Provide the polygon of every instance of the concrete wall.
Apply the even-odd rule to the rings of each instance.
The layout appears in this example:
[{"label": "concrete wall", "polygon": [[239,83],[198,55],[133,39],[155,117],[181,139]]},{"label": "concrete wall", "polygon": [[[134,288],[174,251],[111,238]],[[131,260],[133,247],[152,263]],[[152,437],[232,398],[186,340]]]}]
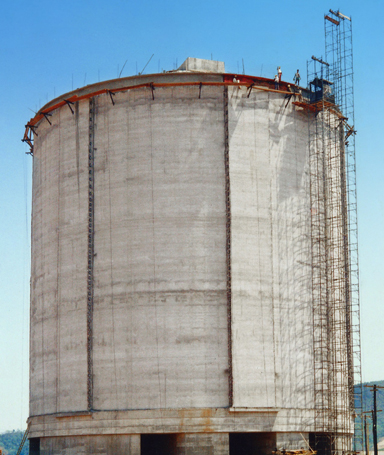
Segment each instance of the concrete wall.
[{"label": "concrete wall", "polygon": [[32,247],[30,350],[30,415],[81,410],[86,409],[86,291],[88,176],[87,161],[88,127],[88,103],[76,104],[74,116],[68,108],[54,111],[51,118],[52,126],[46,121],[40,123],[38,136],[34,137],[36,151],[33,161],[33,184]]},{"label": "concrete wall", "polygon": [[106,436],[64,437],[46,438],[41,438],[39,455],[49,455],[53,454],[58,455],[113,455],[117,454],[134,455],[140,455],[140,435],[121,435],[118,437],[112,435]]},{"label": "concrete wall", "polygon": [[147,88],[119,94],[113,107],[108,96],[97,97],[95,144],[95,254],[94,355],[94,408],[99,409],[126,409],[216,407],[228,406],[228,361],[225,238],[225,210],[223,140],[223,107],[222,88],[204,88],[204,97],[198,100],[196,87],[156,89],[154,102]]},{"label": "concrete wall", "polygon": [[[198,99],[196,87],[157,89],[154,103],[149,89],[120,93],[113,106],[108,95],[97,96],[95,122],[95,232],[93,341],[94,405],[95,409],[137,409],[175,407],[228,407],[228,340],[226,286],[224,141],[222,88],[204,87],[204,98]],[[67,106],[54,112],[51,125],[41,121],[35,146],[34,167],[31,344],[31,415],[82,410],[87,408],[86,381],[86,299],[88,144],[88,100],[75,104],[75,116]]]},{"label": "concrete wall", "polygon": [[267,92],[253,92],[248,99],[246,89],[232,88],[229,95],[229,143],[231,202],[232,322],[232,339],[234,407],[268,408],[273,407],[304,408],[313,406],[313,368],[312,319],[310,195],[309,190],[308,116],[299,113],[279,94]]}]

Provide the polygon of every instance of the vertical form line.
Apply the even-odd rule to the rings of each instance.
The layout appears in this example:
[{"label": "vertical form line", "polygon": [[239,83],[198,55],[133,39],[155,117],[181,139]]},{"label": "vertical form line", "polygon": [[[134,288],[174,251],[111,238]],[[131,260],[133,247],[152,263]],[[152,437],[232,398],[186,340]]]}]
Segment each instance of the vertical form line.
[{"label": "vertical form line", "polygon": [[231,213],[230,190],[229,156],[229,151],[228,100],[228,87],[224,86],[223,96],[224,106],[224,155],[225,177],[225,189],[226,211],[226,267],[227,271],[226,275],[227,293],[227,316],[228,338],[228,370],[229,392],[229,405],[233,407],[233,381],[232,358],[232,313],[231,308],[232,304],[231,285]]},{"label": "vertical form line", "polygon": [[56,307],[55,311],[56,323],[55,344],[56,356],[56,376],[55,380],[56,396],[55,404],[56,412],[59,412],[60,406],[60,393],[59,395],[60,386],[60,318],[61,288],[60,271],[61,267],[60,260],[60,239],[61,224],[60,220],[61,212],[60,208],[61,198],[61,171],[60,167],[61,161],[61,123],[60,121],[58,130],[59,140],[57,166],[58,166],[57,179],[57,237],[56,276]]},{"label": "vertical form line", "polygon": [[[154,175],[153,152],[153,132],[152,109],[151,105],[149,105],[149,114],[150,136],[150,158],[151,180],[152,227],[152,241],[153,263],[153,288],[154,298],[155,326],[156,348],[157,371],[157,375],[159,391],[159,402],[161,415],[160,419],[162,420],[163,405],[166,406],[166,391],[164,394],[164,403],[162,399],[161,380],[159,346],[159,335],[158,316],[157,293],[157,279],[156,266],[157,262],[156,253],[156,225],[155,200]],[[165,375],[164,378],[164,390],[166,386],[165,383]]]},{"label": "vertical form line", "polygon": [[92,96],[89,101],[89,131],[88,154],[88,224],[87,235],[88,241],[87,264],[87,405],[88,411],[92,411],[93,407],[93,360],[92,356],[93,350],[93,298],[94,294],[93,283],[94,244],[94,149],[94,132],[95,110],[95,100]]},{"label": "vertical form line", "polygon": [[[29,295],[30,300],[29,303],[29,310],[27,310],[29,314],[29,325],[30,329],[28,332],[29,349],[30,361],[28,365],[29,382],[28,387],[29,397],[31,397],[32,367],[32,316],[32,309],[36,308],[34,296],[35,292],[32,291],[33,287],[32,284],[36,275],[37,270],[36,257],[36,248],[32,243],[33,235],[35,231],[35,227],[37,223],[36,208],[34,210],[33,207],[34,197],[36,193],[36,189],[37,183],[41,189],[42,184],[41,181],[41,173],[37,173],[36,168],[36,163],[32,154],[32,160],[31,167],[32,175],[30,201],[31,201],[30,218],[30,230],[28,236],[28,222],[26,217],[27,246],[26,251],[30,250],[30,264],[29,262],[30,269],[29,274],[30,278]],[[26,205],[26,215],[27,217],[27,198],[25,199]],[[29,411],[31,415],[31,406],[29,403]],[[37,336],[35,339],[37,343]],[[41,216],[41,210],[40,212],[40,218]]]},{"label": "vertical form line", "polygon": [[[47,159],[40,160],[41,166],[39,174],[40,186],[41,194],[44,195],[44,191],[48,191],[46,187],[47,183],[47,178],[42,177],[48,174],[42,170],[46,171],[47,163]],[[41,375],[42,377],[42,397],[43,407],[45,411],[45,376],[46,368],[44,354],[42,356],[42,363],[41,367],[42,371]],[[47,252],[43,245],[43,240],[40,238],[40,268],[39,273],[45,273],[44,268]],[[43,316],[46,310],[45,299],[46,290],[45,285],[45,281],[43,279],[41,289],[41,311]],[[40,228],[43,233],[43,223],[45,216],[45,205],[43,201],[43,196],[42,195],[40,204]],[[44,318],[41,318],[41,348],[43,353],[45,352],[44,339],[45,330],[44,323]],[[60,127],[60,114],[59,116],[59,129]],[[36,162],[34,155],[33,156],[34,162]],[[37,307],[37,300],[34,299]],[[30,397],[32,390],[30,387]],[[32,240],[32,248],[34,242]],[[33,313],[31,310],[31,317]],[[31,321],[31,327],[32,325],[32,319]]]},{"label": "vertical form line", "polygon": [[108,128],[107,129],[107,149],[108,153],[106,159],[108,171],[108,184],[109,206],[109,230],[110,252],[110,265],[111,299],[111,314],[112,340],[113,362],[114,377],[115,381],[115,390],[116,410],[118,407],[118,389],[117,380],[116,357],[115,330],[114,293],[113,259],[114,255],[113,241],[112,228],[113,230],[112,215],[112,203],[113,199],[111,195],[111,161],[113,161],[108,159],[111,155],[110,146],[110,140],[109,115],[107,115]]}]

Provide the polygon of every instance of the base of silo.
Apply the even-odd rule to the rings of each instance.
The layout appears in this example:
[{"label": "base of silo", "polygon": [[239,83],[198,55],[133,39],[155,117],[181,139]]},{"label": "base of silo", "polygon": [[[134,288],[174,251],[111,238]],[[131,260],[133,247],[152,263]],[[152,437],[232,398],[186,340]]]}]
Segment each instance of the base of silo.
[{"label": "base of silo", "polygon": [[94,436],[84,435],[84,436],[36,438],[30,439],[30,455],[121,455],[141,455],[140,440],[140,435],[102,435]]},{"label": "base of silo", "polygon": [[134,410],[114,411],[74,412],[60,413],[30,417],[29,421],[30,455],[197,455],[270,455],[275,448],[295,450],[307,447],[308,443],[318,445],[318,455],[328,454],[327,447],[318,444],[319,438],[314,439],[313,426],[313,410],[254,408],[250,409],[210,408],[195,408],[189,409]]},{"label": "base of silo", "polygon": [[[137,455],[266,455],[270,455],[275,448],[283,444],[285,448],[291,448],[289,443],[297,439],[296,435],[281,435],[274,433],[185,433],[181,434],[152,434],[130,435],[102,435],[94,436],[86,435],[82,436],[37,438],[30,439],[30,455]],[[294,444],[295,449],[298,444]]]}]

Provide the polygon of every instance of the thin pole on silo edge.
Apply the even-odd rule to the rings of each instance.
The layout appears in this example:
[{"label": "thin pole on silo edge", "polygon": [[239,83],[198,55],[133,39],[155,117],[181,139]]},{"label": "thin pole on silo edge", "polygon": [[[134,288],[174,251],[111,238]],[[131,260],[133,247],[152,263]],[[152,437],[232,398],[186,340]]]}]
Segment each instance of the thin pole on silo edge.
[{"label": "thin pole on silo edge", "polygon": [[372,416],[373,430],[372,428],[373,433],[374,453],[374,455],[378,455],[377,431],[377,412],[381,412],[381,410],[377,410],[377,393],[378,389],[384,389],[384,387],[375,384],[371,386],[369,385],[365,385],[365,387],[369,387],[372,392],[373,390],[373,407]]}]

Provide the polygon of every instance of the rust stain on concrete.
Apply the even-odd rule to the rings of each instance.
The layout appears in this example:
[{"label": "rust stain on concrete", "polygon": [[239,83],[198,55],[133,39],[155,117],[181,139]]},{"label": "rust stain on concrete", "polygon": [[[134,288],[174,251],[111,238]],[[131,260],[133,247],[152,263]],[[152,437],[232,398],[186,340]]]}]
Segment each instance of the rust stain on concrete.
[{"label": "rust stain on concrete", "polygon": [[212,415],[212,409],[207,408],[202,410],[201,415],[203,427],[203,432],[213,432],[211,419]]}]

